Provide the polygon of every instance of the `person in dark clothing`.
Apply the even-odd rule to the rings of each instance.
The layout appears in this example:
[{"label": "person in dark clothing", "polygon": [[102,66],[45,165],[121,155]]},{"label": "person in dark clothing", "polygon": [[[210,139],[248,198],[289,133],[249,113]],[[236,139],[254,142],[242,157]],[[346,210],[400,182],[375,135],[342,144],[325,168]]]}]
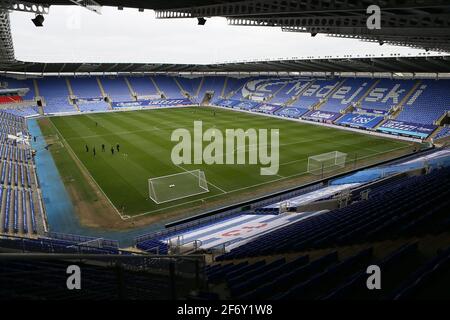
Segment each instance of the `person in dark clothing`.
[{"label": "person in dark clothing", "polygon": [[87,145],[85,145],[86,152],[89,152],[89,149]]},{"label": "person in dark clothing", "polygon": [[111,147],[111,154],[114,155],[114,147]]},{"label": "person in dark clothing", "polygon": [[95,121],[96,127],[98,127],[98,123],[96,122]]},{"label": "person in dark clothing", "polygon": [[93,152],[94,158],[96,155],[96,150],[94,146],[93,148]]},{"label": "person in dark clothing", "polygon": [[116,146],[117,152],[120,152],[120,146],[118,143]]},{"label": "person in dark clothing", "polygon": [[102,144],[102,152],[105,152],[105,146],[106,145]]},{"label": "person in dark clothing", "polygon": [[36,136],[33,137],[34,141],[35,143],[36,141]]}]

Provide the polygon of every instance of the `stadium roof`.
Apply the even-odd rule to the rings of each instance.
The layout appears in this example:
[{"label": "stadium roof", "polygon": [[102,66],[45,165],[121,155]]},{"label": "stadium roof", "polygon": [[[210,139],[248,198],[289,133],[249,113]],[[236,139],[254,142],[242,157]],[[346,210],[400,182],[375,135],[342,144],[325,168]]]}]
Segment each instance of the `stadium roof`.
[{"label": "stadium roof", "polygon": [[[448,0],[348,0],[344,1],[328,0],[293,0],[287,1],[273,0],[153,0],[95,0],[99,5],[108,6],[116,6],[156,10],[158,18],[170,19],[187,18],[226,17],[230,25],[259,26],[268,26],[281,27],[282,31],[295,32],[304,32],[312,34],[322,33],[339,37],[354,38],[373,42],[386,43],[430,50],[450,52],[450,5]],[[377,4],[381,11],[381,29],[368,29],[367,19],[373,11],[368,14],[368,7]],[[55,0],[52,4],[72,4],[77,0]],[[49,3],[45,1],[29,1],[36,3]],[[94,1],[77,1],[87,3]]]},{"label": "stadium roof", "polygon": [[[243,1],[231,0],[103,0],[90,1],[86,0],[64,0],[40,1],[0,0],[0,71],[39,73],[109,72],[450,72],[449,56],[336,58],[308,59],[294,59],[271,61],[239,62],[203,65],[181,64],[89,63],[54,63],[22,62],[15,59],[7,9],[40,13],[44,14],[48,13],[48,3],[55,5],[72,5],[76,2],[86,5],[93,11],[103,6],[127,7],[141,9],[156,9],[157,18],[171,19],[180,18],[202,18],[216,16],[226,17],[231,25],[269,26],[278,27],[287,32],[304,32],[312,34],[323,33],[331,36],[353,38],[374,42],[393,44],[438,51],[450,52],[450,5],[448,0],[423,1],[419,0],[356,0],[346,1],[324,0],[294,0],[290,1],[272,0],[247,0]],[[381,6],[381,29],[371,30],[367,28],[367,7],[374,4]],[[38,3],[41,7],[32,5]]]},{"label": "stadium roof", "polygon": [[250,72],[255,73],[276,72],[389,72],[422,73],[426,72],[437,73],[450,73],[450,55],[432,55],[418,57],[387,57],[343,58],[301,59],[294,59],[263,61],[236,62],[217,64],[177,64],[109,63],[52,63],[18,62],[0,65],[0,70],[10,72],[43,74],[44,73],[111,73],[154,72],[218,72]]}]

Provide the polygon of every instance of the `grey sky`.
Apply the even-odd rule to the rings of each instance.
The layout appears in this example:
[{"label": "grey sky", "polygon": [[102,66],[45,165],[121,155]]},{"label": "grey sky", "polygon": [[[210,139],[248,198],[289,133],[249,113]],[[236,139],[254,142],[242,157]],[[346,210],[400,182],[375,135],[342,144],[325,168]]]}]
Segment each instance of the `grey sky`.
[{"label": "grey sky", "polygon": [[27,61],[58,62],[136,62],[209,63],[239,60],[269,59],[331,55],[336,56],[374,54],[378,56],[391,54],[412,55],[425,51],[368,43],[355,40],[334,38],[318,35],[313,38],[308,34],[281,32],[280,28],[260,27],[244,27],[228,26],[224,18],[209,19],[205,26],[198,26],[195,19],[165,20],[155,19],[153,10],[140,13],[135,9],[126,9],[120,12],[115,8],[104,7],[102,15],[98,15],[85,9],[76,7],[51,7],[50,13],[46,18],[43,28],[36,28],[30,20],[34,16],[26,13],[16,12],[11,13],[11,23],[16,54],[16,58]]}]

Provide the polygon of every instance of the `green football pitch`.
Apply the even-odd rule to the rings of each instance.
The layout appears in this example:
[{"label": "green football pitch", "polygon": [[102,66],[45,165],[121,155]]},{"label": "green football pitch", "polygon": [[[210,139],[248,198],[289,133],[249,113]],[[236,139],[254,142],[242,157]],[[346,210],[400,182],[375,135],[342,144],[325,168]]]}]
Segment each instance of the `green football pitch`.
[{"label": "green football pitch", "polygon": [[[289,181],[307,176],[307,161],[309,156],[335,151],[347,153],[347,170],[353,168],[357,163],[366,164],[368,160],[378,161],[393,157],[400,150],[405,151],[411,144],[397,140],[384,138],[316,125],[302,123],[258,115],[208,107],[191,107],[124,112],[103,113],[57,117],[50,118],[61,140],[66,147],[60,149],[77,156],[56,161],[59,170],[64,172],[64,166],[74,165],[68,162],[80,160],[84,168],[92,177],[98,186],[123,216],[132,216],[163,213],[169,210],[184,209],[196,206],[206,208],[208,204],[223,205],[239,200],[244,196],[256,196],[285,187]],[[170,140],[173,130],[183,127],[193,132],[193,123],[197,120],[203,121],[203,130],[215,128],[223,132],[227,129],[279,129],[279,170],[277,175],[268,176],[260,175],[260,165],[235,165],[226,164],[174,165],[171,160],[171,152],[176,143]],[[197,169],[203,170],[207,179],[209,192],[173,201],[157,204],[149,198],[148,179]],[[111,153],[111,147],[115,147],[120,144],[120,152]],[[95,158],[92,151],[95,146],[96,152]],[[105,144],[105,152],[101,150]]]}]

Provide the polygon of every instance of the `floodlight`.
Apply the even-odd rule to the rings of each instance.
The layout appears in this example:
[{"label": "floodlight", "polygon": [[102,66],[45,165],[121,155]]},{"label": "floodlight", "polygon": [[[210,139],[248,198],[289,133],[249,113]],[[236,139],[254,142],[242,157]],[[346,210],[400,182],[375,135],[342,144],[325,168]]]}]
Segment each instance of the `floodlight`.
[{"label": "floodlight", "polygon": [[37,28],[38,27],[43,27],[43,23],[45,19],[43,15],[39,14],[40,15],[36,15],[35,18],[31,19],[31,20]]}]

